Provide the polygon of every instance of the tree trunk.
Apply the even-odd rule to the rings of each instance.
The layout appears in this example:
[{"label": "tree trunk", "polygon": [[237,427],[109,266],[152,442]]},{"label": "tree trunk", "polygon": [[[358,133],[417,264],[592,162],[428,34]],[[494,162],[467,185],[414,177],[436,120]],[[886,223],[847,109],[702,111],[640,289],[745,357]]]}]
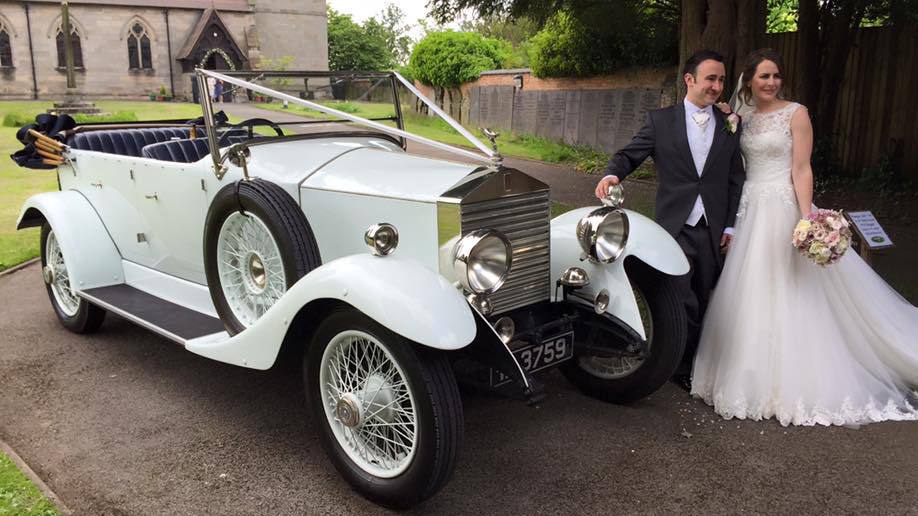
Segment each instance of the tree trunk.
[{"label": "tree trunk", "polygon": [[798,15],[798,27],[797,54],[800,58],[797,63],[797,69],[793,71],[794,77],[793,93],[799,102],[811,108],[815,108],[821,82],[820,66],[819,9],[818,0],[799,0]]},{"label": "tree trunk", "polygon": [[750,52],[760,46],[764,38],[767,7],[767,0],[682,0],[682,18],[680,30],[680,70],[678,83],[678,96],[684,96],[685,88],[681,73],[681,64],[694,52],[701,49],[714,50],[724,55],[727,77],[723,99],[728,98],[732,91],[745,59]]},{"label": "tree trunk", "polygon": [[824,47],[821,80],[817,104],[817,114],[815,124],[815,130],[824,137],[829,137],[832,133],[840,85],[843,79],[845,66],[857,29],[863,16],[863,0],[842,2],[842,7],[835,16],[828,19],[826,24],[828,30],[824,39]]},{"label": "tree trunk", "polygon": [[680,31],[680,53],[677,74],[677,103],[685,95],[686,89],[682,73],[682,66],[689,56],[701,48],[702,35],[705,27],[707,0],[682,0],[682,11]]}]

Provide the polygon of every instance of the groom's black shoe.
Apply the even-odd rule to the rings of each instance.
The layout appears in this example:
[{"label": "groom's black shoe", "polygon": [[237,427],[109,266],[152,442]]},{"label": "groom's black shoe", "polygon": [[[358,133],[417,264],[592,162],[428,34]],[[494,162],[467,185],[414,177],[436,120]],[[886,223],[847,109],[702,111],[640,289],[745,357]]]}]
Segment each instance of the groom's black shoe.
[{"label": "groom's black shoe", "polygon": [[677,385],[681,389],[686,392],[691,392],[691,378],[690,374],[681,374],[677,373],[671,377],[671,381]]}]

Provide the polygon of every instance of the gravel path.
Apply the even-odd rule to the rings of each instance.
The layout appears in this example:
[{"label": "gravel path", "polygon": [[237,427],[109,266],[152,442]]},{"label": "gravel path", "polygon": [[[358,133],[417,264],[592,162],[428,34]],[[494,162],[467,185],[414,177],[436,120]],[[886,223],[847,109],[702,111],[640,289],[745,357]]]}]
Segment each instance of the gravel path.
[{"label": "gravel path", "polygon": [[[0,278],[0,386],[0,437],[17,451],[77,515],[210,515],[379,514],[381,510],[353,493],[332,468],[318,445],[312,422],[305,418],[298,375],[292,370],[257,372],[208,361],[113,315],[94,337],[72,335],[59,327],[47,299],[36,264]],[[498,397],[464,395],[466,438],[454,480],[416,512],[446,514],[704,514],[713,513],[918,514],[918,423],[882,423],[860,428],[783,428],[775,422],[722,421],[706,406],[670,385],[634,407],[611,406],[582,396],[555,372],[546,375],[549,396],[540,410]]]}]

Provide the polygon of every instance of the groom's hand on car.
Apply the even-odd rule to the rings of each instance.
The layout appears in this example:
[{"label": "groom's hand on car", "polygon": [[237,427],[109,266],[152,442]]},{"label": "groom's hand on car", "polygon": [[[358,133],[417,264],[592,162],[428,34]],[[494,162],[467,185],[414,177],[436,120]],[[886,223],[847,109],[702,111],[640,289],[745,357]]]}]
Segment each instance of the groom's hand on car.
[{"label": "groom's hand on car", "polygon": [[595,194],[597,198],[602,199],[608,195],[608,190],[610,186],[618,185],[620,181],[618,177],[614,175],[608,175],[599,181],[595,190]]}]

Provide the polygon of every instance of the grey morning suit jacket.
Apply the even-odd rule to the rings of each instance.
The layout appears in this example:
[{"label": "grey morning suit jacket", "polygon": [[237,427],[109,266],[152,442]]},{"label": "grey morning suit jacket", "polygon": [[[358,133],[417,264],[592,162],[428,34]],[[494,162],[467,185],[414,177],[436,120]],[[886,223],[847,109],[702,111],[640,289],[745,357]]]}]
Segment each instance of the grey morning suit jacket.
[{"label": "grey morning suit jacket", "polygon": [[689,146],[687,136],[684,106],[681,99],[675,106],[649,111],[647,121],[630,143],[613,155],[606,168],[606,173],[624,179],[650,155],[654,158],[658,176],[655,217],[658,223],[674,237],[679,233],[694,205],[697,195],[701,194],[712,242],[719,242],[724,229],[734,225],[745,176],[739,141],[741,129],[733,133],[724,130],[726,116],[714,107],[715,132],[710,150],[701,175],[697,173]]}]

